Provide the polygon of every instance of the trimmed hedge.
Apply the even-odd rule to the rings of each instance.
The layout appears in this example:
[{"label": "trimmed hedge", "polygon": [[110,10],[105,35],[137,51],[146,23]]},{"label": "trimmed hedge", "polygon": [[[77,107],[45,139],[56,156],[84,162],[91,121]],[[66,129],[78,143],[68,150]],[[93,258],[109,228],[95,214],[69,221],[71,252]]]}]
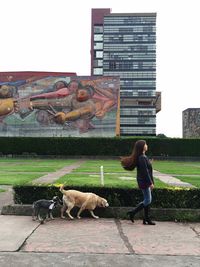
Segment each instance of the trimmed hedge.
[{"label": "trimmed hedge", "polygon": [[[200,189],[154,189],[153,192],[153,198],[152,207],[159,208],[185,208],[200,209]],[[107,199],[111,207],[126,207],[135,206],[143,199],[141,191],[138,189],[121,189],[117,188],[95,187],[69,187],[65,186],[65,190],[72,189],[78,190],[84,192],[92,192],[98,195]],[[14,186],[14,200],[16,204],[31,204],[35,201],[39,199],[52,199],[52,197],[56,195],[62,198],[62,195],[58,187],[50,186]]]},{"label": "trimmed hedge", "polygon": [[52,156],[50,155],[59,156],[123,156],[131,153],[134,143],[139,139],[145,139],[147,142],[149,147],[148,156],[157,156],[166,158],[169,157],[200,157],[200,139],[165,138],[147,137],[128,137],[100,138],[86,138],[64,137],[53,137],[49,138],[45,137],[40,137],[36,138],[30,137],[0,137],[0,145],[1,149],[0,152],[2,156],[12,154],[10,155],[34,156],[43,155]]}]

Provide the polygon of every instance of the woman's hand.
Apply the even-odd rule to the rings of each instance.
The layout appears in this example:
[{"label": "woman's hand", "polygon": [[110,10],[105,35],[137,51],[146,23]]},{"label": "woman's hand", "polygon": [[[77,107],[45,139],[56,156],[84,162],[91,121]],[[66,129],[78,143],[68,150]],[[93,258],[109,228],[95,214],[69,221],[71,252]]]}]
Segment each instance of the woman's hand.
[{"label": "woman's hand", "polygon": [[151,184],[150,187],[151,190],[155,189],[154,188],[154,184]]}]

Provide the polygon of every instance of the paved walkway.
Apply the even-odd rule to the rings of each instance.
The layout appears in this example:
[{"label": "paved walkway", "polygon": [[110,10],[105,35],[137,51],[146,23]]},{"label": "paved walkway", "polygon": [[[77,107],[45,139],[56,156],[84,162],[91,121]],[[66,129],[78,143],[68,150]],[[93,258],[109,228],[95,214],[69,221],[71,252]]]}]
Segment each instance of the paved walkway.
[{"label": "paved walkway", "polygon": [[179,179],[167,174],[161,173],[155,170],[154,169],[153,174],[154,176],[163,182],[171,186],[184,187],[196,187],[190,184],[191,183],[184,182]]},{"label": "paved walkway", "polygon": [[39,178],[32,181],[34,182],[31,183],[35,184],[42,183],[52,183],[58,179],[66,174],[70,173],[70,172],[79,167],[80,167],[80,165],[86,160],[80,160],[75,163],[68,166],[66,166],[63,168],[55,172],[51,173],[50,173]]},{"label": "paved walkway", "polygon": [[138,219],[134,224],[127,220],[111,219],[103,219],[83,218],[79,220],[61,219],[57,218],[42,225],[37,222],[31,220],[31,216],[6,216],[0,215],[0,237],[0,265],[5,267],[9,266],[71,266],[81,266],[94,267],[102,266],[106,267],[113,266],[120,267],[124,266],[165,267],[171,266],[182,267],[195,267],[199,266],[200,258],[200,223],[194,223],[186,224],[170,222],[157,222],[156,226],[144,226]]}]

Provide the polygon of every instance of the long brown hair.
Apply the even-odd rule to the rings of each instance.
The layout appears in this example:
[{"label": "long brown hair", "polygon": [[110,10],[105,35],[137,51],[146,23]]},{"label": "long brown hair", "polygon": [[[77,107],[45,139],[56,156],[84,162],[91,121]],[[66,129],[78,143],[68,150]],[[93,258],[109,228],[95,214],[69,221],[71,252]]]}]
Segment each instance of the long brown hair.
[{"label": "long brown hair", "polygon": [[122,167],[126,170],[134,170],[137,164],[138,157],[143,154],[144,148],[145,143],[146,145],[146,141],[144,140],[138,140],[134,145],[133,151],[132,152],[130,156],[122,157],[121,158],[121,163]]}]

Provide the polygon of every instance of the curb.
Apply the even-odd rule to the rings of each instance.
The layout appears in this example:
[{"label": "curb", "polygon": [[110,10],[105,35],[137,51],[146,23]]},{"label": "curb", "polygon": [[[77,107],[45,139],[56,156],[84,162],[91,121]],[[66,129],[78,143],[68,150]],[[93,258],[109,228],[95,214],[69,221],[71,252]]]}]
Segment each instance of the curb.
[{"label": "curb", "polygon": [[[157,208],[152,208],[151,211],[151,217],[157,221],[181,221],[200,222],[200,209],[177,209]],[[126,212],[134,208],[132,207],[109,207],[104,209],[102,208],[96,208],[94,212],[94,213],[101,218],[109,218],[128,219]],[[1,215],[12,215],[27,216],[31,216],[32,214],[32,205],[23,205],[16,204],[12,205],[8,205],[4,206],[3,207],[1,211]],[[59,217],[60,215],[60,209],[58,206],[53,212],[53,216],[55,217]],[[90,213],[87,210],[82,212],[82,217],[91,217]],[[78,210],[79,209],[75,207],[71,212],[72,216],[76,216]],[[136,214],[135,218],[139,219],[143,218],[143,212]]]}]

